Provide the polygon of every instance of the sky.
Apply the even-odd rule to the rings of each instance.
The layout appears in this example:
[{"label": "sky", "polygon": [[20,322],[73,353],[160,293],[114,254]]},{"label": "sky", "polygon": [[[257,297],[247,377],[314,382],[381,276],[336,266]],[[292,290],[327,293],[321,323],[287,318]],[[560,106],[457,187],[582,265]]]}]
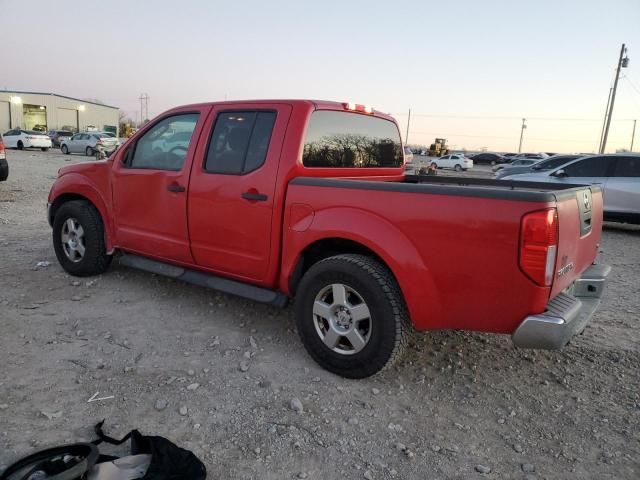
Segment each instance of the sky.
[{"label": "sky", "polygon": [[[140,94],[148,93],[150,117],[179,104],[229,99],[302,98],[348,101],[370,105],[397,118],[404,140],[410,108],[409,144],[430,144],[435,137],[445,137],[454,148],[517,151],[523,118],[527,118],[522,151],[591,152],[598,148],[608,92],[613,80],[622,42],[627,45],[630,62],[619,82],[607,151],[630,147],[634,119],[640,119],[640,0],[515,0],[383,1],[373,0],[271,1],[157,0],[152,2],[114,0],[105,2],[29,0],[27,10],[23,0],[0,0],[2,17],[16,11],[29,21],[5,21],[0,31],[0,88],[56,93],[86,99],[94,98],[121,108],[132,118],[140,118]],[[640,128],[638,124],[634,150],[640,150]]]}]

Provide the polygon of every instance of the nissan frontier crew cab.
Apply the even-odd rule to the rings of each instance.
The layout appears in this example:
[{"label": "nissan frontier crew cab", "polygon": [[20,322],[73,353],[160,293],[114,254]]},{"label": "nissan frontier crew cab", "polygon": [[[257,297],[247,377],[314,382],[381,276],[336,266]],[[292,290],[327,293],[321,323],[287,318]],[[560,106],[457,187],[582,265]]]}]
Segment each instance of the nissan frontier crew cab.
[{"label": "nissan frontier crew cab", "polygon": [[389,116],[361,105],[309,100],[277,100],[204,103],[174,108],[148,123],[106,160],[62,167],[50,191],[48,214],[56,256],[64,269],[72,275],[87,276],[104,273],[116,253],[123,265],[283,307],[294,298],[297,327],[306,350],[322,367],[345,377],[362,378],[378,372],[398,358],[411,330],[458,329],[509,334],[518,347],[558,349],[583,330],[599,303],[610,267],[594,264],[601,236],[603,203],[600,187],[458,178],[405,177],[403,150],[397,123]]}]

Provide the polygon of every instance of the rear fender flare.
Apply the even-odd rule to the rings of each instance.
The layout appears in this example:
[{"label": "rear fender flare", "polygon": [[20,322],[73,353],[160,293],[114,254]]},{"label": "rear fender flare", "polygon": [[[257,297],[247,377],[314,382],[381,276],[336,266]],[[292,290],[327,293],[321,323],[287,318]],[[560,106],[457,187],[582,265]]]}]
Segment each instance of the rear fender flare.
[{"label": "rear fender flare", "polygon": [[398,282],[403,293],[414,326],[419,329],[427,329],[430,317],[439,318],[441,308],[437,296],[437,291],[429,269],[414,244],[400,229],[384,218],[368,211],[347,207],[336,207],[314,212],[311,225],[302,232],[288,228],[285,233],[282,271],[280,281],[281,288],[288,293],[289,278],[294,274],[302,253],[311,245],[324,239],[343,239],[358,243],[372,251],[383,260]]}]

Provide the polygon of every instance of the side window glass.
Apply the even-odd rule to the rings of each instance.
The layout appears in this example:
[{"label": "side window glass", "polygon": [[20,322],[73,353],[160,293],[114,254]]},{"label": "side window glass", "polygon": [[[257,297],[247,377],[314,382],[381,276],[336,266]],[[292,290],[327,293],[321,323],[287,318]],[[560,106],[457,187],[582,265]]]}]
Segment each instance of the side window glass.
[{"label": "side window glass", "polygon": [[565,172],[571,177],[605,177],[612,159],[608,157],[590,157],[576,162],[564,168]]},{"label": "side window glass", "polygon": [[618,157],[616,161],[616,166],[615,171],[613,177],[640,177],[640,157],[624,156],[626,157]]},{"label": "side window glass", "polygon": [[205,162],[205,171],[212,173],[241,174],[250,172],[260,167],[265,161],[272,132],[276,117],[276,112],[270,111],[241,111],[239,112],[222,112],[217,117],[209,144]]},{"label": "side window glass", "polygon": [[199,114],[194,113],[171,116],[162,120],[152,127],[137,141],[130,165],[131,168],[137,168],[167,170],[172,170],[176,171],[182,168],[189,146],[192,135],[198,121]]}]

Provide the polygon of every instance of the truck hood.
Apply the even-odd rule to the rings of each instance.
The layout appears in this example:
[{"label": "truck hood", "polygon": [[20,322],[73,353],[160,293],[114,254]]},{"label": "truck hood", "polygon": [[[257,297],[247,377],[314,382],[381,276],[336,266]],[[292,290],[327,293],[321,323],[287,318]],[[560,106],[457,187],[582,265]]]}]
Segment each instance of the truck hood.
[{"label": "truck hood", "polygon": [[106,169],[111,168],[111,160],[107,159],[106,160],[94,161],[79,163],[81,164],[70,165],[60,168],[58,172],[58,178],[68,174],[73,173],[85,174],[90,172],[92,173]]}]

